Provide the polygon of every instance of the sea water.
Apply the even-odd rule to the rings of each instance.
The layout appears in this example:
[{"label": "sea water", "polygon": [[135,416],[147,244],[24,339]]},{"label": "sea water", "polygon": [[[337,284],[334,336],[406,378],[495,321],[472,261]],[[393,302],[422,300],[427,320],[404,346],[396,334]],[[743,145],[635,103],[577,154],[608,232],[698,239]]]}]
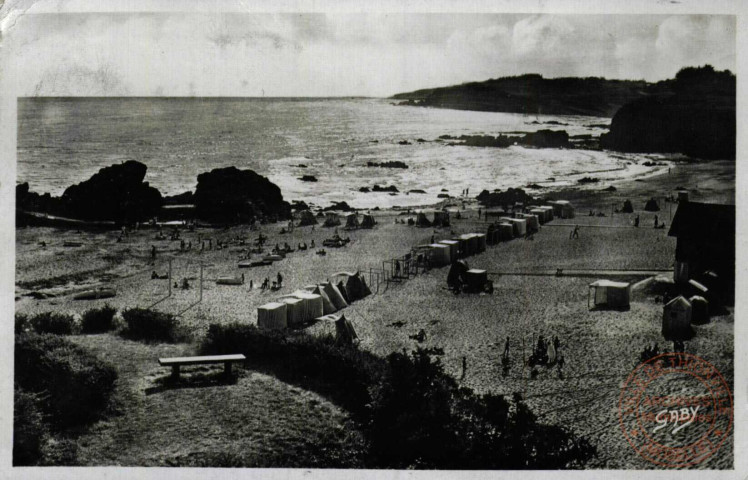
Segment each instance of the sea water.
[{"label": "sea water", "polygon": [[[542,129],[565,130],[571,135],[587,134],[600,135],[611,119],[582,116],[530,115],[397,106],[387,99],[355,98],[314,99],[299,98],[21,98],[18,103],[17,182],[29,182],[32,191],[60,195],[67,186],[85,180],[101,168],[121,161],[136,160],[148,165],[146,180],[167,196],[195,189],[198,173],[225,166],[253,169],[281,187],[285,199],[327,206],[333,201],[345,201],[358,208],[421,205],[435,203],[442,192],[457,195],[469,187],[471,196],[481,191],[519,187],[535,182],[551,189],[575,184],[584,176],[595,176],[609,182],[653,172],[641,162],[651,157],[576,149],[494,148],[450,146],[448,141],[436,141],[440,135],[494,135],[511,132],[530,132]],[[359,192],[360,187],[370,187],[396,185],[399,194]],[[396,161],[405,162],[407,169],[367,167],[367,162]],[[318,182],[300,181],[302,175],[313,175]],[[425,195],[405,192],[424,189]]]}]

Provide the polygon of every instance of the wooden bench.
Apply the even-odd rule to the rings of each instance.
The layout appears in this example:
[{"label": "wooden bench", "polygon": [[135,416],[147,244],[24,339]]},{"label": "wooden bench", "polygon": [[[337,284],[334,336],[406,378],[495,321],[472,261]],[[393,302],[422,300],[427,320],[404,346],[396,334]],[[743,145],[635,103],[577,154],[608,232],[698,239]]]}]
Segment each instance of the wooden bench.
[{"label": "wooden bench", "polygon": [[245,361],[246,357],[242,354],[232,354],[230,355],[198,356],[184,357],[159,358],[160,366],[171,366],[172,370],[171,378],[175,380],[179,378],[180,372],[180,366],[185,365],[215,364],[224,363],[224,373],[228,378],[231,374],[231,367],[232,363]]}]

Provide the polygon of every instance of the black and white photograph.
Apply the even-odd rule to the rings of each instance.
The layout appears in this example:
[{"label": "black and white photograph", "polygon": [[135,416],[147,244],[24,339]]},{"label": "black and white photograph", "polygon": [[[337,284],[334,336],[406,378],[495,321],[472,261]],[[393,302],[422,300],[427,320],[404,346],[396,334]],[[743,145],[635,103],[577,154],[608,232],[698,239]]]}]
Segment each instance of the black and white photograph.
[{"label": "black and white photograph", "polygon": [[615,471],[619,477],[697,469],[713,475],[740,473],[745,442],[745,391],[745,338],[734,320],[741,310],[741,211],[737,159],[746,153],[740,138],[740,37],[746,14],[738,3],[640,2],[603,9],[595,2],[422,5],[317,3],[310,6],[253,2],[20,2],[0,9],[3,141],[2,212],[5,371],[3,411],[7,476],[74,477],[88,470],[56,467],[110,467],[111,475],[196,475],[209,469],[214,479],[268,472],[280,475],[372,474],[392,478],[402,471],[500,472]]}]

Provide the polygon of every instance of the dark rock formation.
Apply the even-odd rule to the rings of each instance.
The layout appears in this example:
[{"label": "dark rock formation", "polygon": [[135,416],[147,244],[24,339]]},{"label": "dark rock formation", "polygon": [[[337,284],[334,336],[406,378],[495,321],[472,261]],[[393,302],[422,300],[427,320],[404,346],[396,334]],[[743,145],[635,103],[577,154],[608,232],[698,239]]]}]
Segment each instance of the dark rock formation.
[{"label": "dark rock formation", "polygon": [[578,183],[582,184],[597,183],[600,181],[599,178],[593,177],[584,177],[580,179],[579,178]]},{"label": "dark rock formation", "polygon": [[143,181],[147,170],[146,165],[136,161],[128,161],[123,163],[102,168],[89,179],[66,189],[61,198],[66,214],[74,219],[94,220],[136,221],[149,219],[158,214],[163,202],[160,192]]},{"label": "dark rock formation", "polygon": [[311,175],[305,175],[299,178],[301,181],[310,182],[317,182],[318,180],[315,176]]},{"label": "dark rock formation", "polygon": [[400,191],[393,185],[389,186],[381,187],[380,186],[375,184],[372,188],[373,193],[374,192],[389,192],[396,193]]},{"label": "dark rock formation", "polygon": [[293,200],[291,205],[291,209],[298,212],[301,211],[309,210],[309,206],[306,202],[297,200]]},{"label": "dark rock formation", "polygon": [[609,149],[630,152],[646,152],[681,153],[694,157],[709,159],[735,159],[736,129],[735,77],[730,71],[715,71],[710,65],[698,68],[685,68],[678,72],[675,80],[670,82],[671,92],[633,101],[623,106],[615,115],[608,133],[601,136],[601,147]]},{"label": "dark rock formation", "polygon": [[371,190],[367,187],[360,187],[359,190],[359,192],[364,193],[369,193],[370,191]]},{"label": "dark rock formation", "polygon": [[16,185],[16,208],[21,210],[61,215],[65,214],[64,208],[60,198],[51,196],[49,193],[41,194],[30,191],[29,183],[24,183]]},{"label": "dark rock formation", "polygon": [[198,175],[198,183],[194,196],[197,214],[199,218],[216,223],[241,223],[264,217],[289,218],[291,209],[289,204],[284,200],[279,187],[264,177],[251,170],[240,170],[235,167],[218,168]]},{"label": "dark rock formation", "polygon": [[510,188],[504,192],[495,192],[491,193],[487,190],[483,190],[476,198],[482,204],[488,207],[499,206],[506,206],[513,205],[516,203],[521,203],[526,204],[534,202],[534,198],[528,194],[523,189],[515,188]]},{"label": "dark rock formation", "polygon": [[351,207],[344,201],[340,202],[334,202],[329,206],[322,209],[322,211],[355,211],[355,209]]},{"label": "dark rock formation", "polygon": [[165,196],[163,200],[163,205],[180,205],[193,204],[194,200],[193,192],[189,191],[186,191],[180,194],[169,196]]},{"label": "dark rock formation", "polygon": [[603,189],[602,190],[602,191],[613,192],[617,191],[617,188],[614,186],[611,185]]},{"label": "dark rock formation", "polygon": [[569,136],[567,132],[563,130],[557,131],[546,129],[535,132],[526,134],[517,142],[523,145],[541,148],[567,148],[570,146],[569,141]]},{"label": "dark rock formation", "polygon": [[410,142],[406,140],[402,140],[397,143],[400,145],[411,145],[411,142]]},{"label": "dark rock formation", "polygon": [[371,161],[367,161],[367,167],[397,168],[407,169],[408,165],[401,161],[388,161],[379,163]]},{"label": "dark rock formation", "polygon": [[427,192],[421,189],[411,189],[413,190],[409,190],[408,193],[420,194],[424,194]]}]

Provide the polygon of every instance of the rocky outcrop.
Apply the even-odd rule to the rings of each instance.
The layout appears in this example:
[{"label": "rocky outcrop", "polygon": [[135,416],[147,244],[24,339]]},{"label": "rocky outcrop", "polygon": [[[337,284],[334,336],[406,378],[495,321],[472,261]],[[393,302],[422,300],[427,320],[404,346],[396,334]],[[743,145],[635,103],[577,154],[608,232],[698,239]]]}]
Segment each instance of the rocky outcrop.
[{"label": "rocky outcrop", "polygon": [[563,130],[557,131],[546,129],[535,132],[525,134],[518,142],[520,144],[540,148],[566,148],[570,147],[569,140],[569,136],[567,132]]},{"label": "rocky outcrop", "polygon": [[694,157],[708,159],[735,159],[736,129],[735,76],[730,71],[716,71],[709,65],[699,68],[686,68],[677,73],[671,93],[644,98],[624,105],[613,118],[609,133],[601,136],[601,147],[608,149],[628,152],[681,153]]},{"label": "rocky outcrop", "polygon": [[184,193],[164,197],[163,202],[164,205],[191,205],[194,201],[193,192],[189,191],[182,192]]},{"label": "rocky outcrop", "polygon": [[488,190],[484,190],[476,197],[479,202],[485,206],[489,207],[498,206],[512,206],[516,203],[521,203],[525,204],[532,203],[535,199],[530,195],[526,193],[523,189],[517,188],[510,188],[503,192],[499,191],[489,192]]},{"label": "rocky outcrop", "polygon": [[291,207],[288,202],[284,201],[280,188],[264,177],[251,170],[241,170],[234,167],[218,168],[198,175],[198,182],[194,197],[197,216],[206,221],[214,223],[242,223],[265,217],[283,219],[290,218]]},{"label": "rocky outcrop", "polygon": [[367,167],[397,168],[407,169],[408,165],[401,161],[387,161],[379,163],[371,161],[367,161]]},{"label": "rocky outcrop", "polygon": [[304,175],[298,179],[302,180],[300,181],[311,182],[316,182],[319,180],[313,175]]},{"label": "rocky outcrop", "polygon": [[123,163],[110,166],[101,169],[89,179],[85,181],[67,188],[61,197],[61,201],[66,214],[70,217],[89,220],[140,221],[149,219],[158,214],[163,202],[160,192],[144,181],[147,169],[146,165],[136,161],[128,161]]}]

